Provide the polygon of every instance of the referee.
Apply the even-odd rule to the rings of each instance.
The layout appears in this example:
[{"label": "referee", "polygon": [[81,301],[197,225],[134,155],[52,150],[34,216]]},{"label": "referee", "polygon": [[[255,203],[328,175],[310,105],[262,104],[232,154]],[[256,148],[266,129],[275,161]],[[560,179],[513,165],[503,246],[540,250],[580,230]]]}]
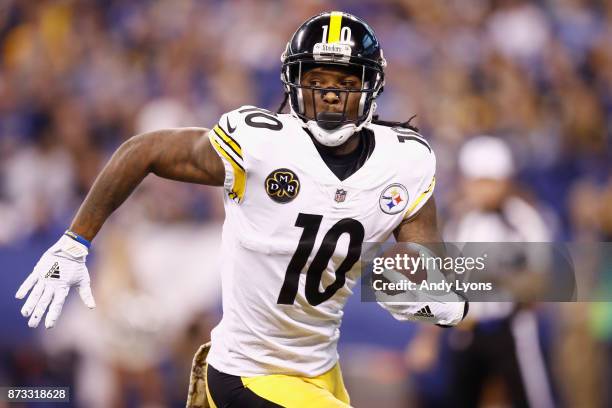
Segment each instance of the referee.
[{"label": "referee", "polygon": [[[536,315],[529,307],[513,302],[472,302],[470,308],[470,325],[467,321],[462,329],[455,330],[449,335],[452,402],[454,407],[478,407],[486,384],[493,378],[500,380],[504,385],[508,401],[515,407],[551,408],[555,405],[551,390],[549,372],[541,351]],[[462,177],[462,202],[457,213],[445,231],[445,240],[457,242],[547,242],[551,240],[551,234],[542,218],[534,207],[516,194],[512,180],[515,168],[509,147],[501,139],[485,136],[480,136],[469,141],[460,149],[459,166]],[[529,254],[514,253],[508,256],[517,258],[510,262],[525,263],[522,269],[535,273]]]}]

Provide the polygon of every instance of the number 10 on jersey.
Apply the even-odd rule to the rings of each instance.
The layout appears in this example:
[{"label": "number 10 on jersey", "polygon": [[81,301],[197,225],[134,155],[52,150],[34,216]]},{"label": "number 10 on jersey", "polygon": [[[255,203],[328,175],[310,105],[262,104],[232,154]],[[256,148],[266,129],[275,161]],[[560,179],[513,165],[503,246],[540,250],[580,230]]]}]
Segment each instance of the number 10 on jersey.
[{"label": "number 10 on jersey", "polygon": [[[353,266],[359,260],[364,237],[364,227],[358,220],[346,218],[337,222],[325,235],[319,248],[307,270],[306,277],[305,296],[310,305],[315,306],[331,298],[338,290],[344,286],[346,279],[346,274]],[[315,242],[323,217],[322,215],[300,213],[297,218],[295,227],[304,228],[296,251],[291,259],[287,268],[285,278],[278,299],[277,304],[293,304],[298,292],[299,277],[314,247]],[[335,272],[336,280],[320,293],[319,288],[323,273],[335,251],[339,237],[345,233],[349,234],[350,241],[347,255]]]}]

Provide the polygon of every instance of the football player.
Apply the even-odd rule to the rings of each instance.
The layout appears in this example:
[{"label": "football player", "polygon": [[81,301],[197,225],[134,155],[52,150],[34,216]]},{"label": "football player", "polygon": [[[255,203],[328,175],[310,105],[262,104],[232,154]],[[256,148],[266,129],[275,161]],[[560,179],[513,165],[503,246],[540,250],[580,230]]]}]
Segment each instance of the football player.
[{"label": "football player", "polygon": [[[31,290],[22,310],[31,327],[37,327],[48,307],[44,326],[54,327],[70,287],[76,286],[86,306],[95,307],[85,262],[91,242],[108,217],[149,173],[175,180],[223,187],[226,218],[223,229],[222,272],[223,318],[211,335],[212,346],[204,345],[195,357],[188,405],[222,407],[345,407],[350,405],[338,363],[337,345],[343,308],[360,275],[359,261],[364,241],[383,242],[393,233],[397,240],[419,243],[439,242],[434,199],[435,156],[429,144],[416,131],[405,124],[373,121],[377,97],[383,92],[385,61],[377,36],[363,20],[344,12],[326,12],[306,20],[293,35],[282,55],[281,78],[291,113],[276,113],[253,106],[244,106],[223,115],[211,130],[200,128],[167,129],[134,136],[118,149],[98,177],[67,232],[43,256],[15,295],[21,299]],[[465,315],[466,303],[460,301],[447,303],[408,303],[387,308],[399,320],[424,320],[443,325],[456,325]]]}]

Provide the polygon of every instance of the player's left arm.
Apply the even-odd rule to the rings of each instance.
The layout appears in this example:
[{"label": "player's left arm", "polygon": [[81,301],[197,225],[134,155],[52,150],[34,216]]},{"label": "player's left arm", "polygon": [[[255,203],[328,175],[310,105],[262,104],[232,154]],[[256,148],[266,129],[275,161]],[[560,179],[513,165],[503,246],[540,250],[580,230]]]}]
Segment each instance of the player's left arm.
[{"label": "player's left arm", "polygon": [[413,217],[403,220],[399,226],[393,231],[397,242],[430,243],[441,243],[442,239],[438,229],[437,220],[437,211],[434,197],[431,197],[423,206],[417,214]]},{"label": "player's left arm", "polygon": [[[387,310],[398,320],[415,320],[431,322],[442,327],[450,327],[456,325],[466,317],[469,306],[468,302],[458,297],[458,302],[438,301],[434,300],[421,302],[410,302],[391,304],[380,303]],[[437,256],[444,256],[444,252],[442,240],[437,223],[437,212],[435,200],[432,195],[415,215],[402,221],[400,225],[393,231],[397,242],[403,242],[419,244],[425,246]],[[433,313],[427,314],[421,313],[424,307]]]}]

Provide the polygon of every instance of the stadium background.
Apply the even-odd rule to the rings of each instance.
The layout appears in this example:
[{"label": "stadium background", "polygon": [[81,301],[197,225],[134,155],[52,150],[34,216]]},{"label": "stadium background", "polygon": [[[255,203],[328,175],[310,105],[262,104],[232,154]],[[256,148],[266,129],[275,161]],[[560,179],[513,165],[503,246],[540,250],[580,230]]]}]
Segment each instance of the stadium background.
[{"label": "stadium background", "polygon": [[[280,102],[279,57],[288,38],[303,20],[323,10],[343,9],[366,19],[377,31],[388,61],[387,84],[378,105],[381,119],[405,120],[416,113],[415,123],[434,146],[438,159],[436,196],[443,222],[453,211],[457,187],[456,152],[465,140],[483,133],[503,138],[511,145],[518,167],[518,181],[541,211],[557,241],[609,241],[612,236],[611,120],[612,108],[612,3],[604,0],[392,1],[237,1],[5,0],[0,2],[0,268],[0,385],[71,385],[79,406],[182,406],[191,354],[219,317],[219,272],[214,263],[223,213],[220,190],[149,178],[111,219],[97,239],[89,262],[98,309],[88,312],[73,293],[55,330],[28,329],[13,293],[43,252],[67,226],[98,171],[116,147],[133,134],[168,126],[213,126],[221,113],[249,103],[275,110]],[[356,406],[416,406],[417,400],[450,401],[445,389],[444,349],[424,363],[410,342],[420,325],[398,323],[374,304],[361,304],[356,294],[346,309],[340,352],[348,387]],[[606,404],[606,386],[611,383],[612,308],[607,304],[538,305],[545,352],[550,360],[560,406],[601,406]]]}]

